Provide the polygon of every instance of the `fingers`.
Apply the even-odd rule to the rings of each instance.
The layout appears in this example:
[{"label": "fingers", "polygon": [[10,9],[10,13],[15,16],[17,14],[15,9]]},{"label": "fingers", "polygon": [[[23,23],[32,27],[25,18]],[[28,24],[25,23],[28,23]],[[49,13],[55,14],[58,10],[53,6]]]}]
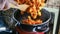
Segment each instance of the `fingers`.
[{"label": "fingers", "polygon": [[4,10],[5,5],[7,1],[5,0],[2,1],[4,2],[0,3],[0,10]]}]

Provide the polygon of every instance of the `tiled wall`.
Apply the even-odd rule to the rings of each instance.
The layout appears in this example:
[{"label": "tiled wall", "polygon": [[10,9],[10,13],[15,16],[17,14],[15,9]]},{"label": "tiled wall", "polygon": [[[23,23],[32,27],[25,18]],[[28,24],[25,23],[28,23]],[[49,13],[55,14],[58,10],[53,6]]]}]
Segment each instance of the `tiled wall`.
[{"label": "tiled wall", "polygon": [[47,0],[46,7],[57,8],[59,8],[60,4],[60,0]]}]

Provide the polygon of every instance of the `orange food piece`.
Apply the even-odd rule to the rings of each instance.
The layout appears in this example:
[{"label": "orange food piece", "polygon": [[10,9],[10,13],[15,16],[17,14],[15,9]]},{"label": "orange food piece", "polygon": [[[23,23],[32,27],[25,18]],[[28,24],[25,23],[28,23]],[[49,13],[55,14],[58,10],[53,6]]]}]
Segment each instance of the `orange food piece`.
[{"label": "orange food piece", "polygon": [[[45,3],[44,4],[45,0],[15,0],[20,5],[20,4],[26,4],[26,5],[29,5],[29,7],[26,9],[26,12],[30,14],[30,16],[28,16],[28,19],[25,19],[21,21],[25,24],[35,25],[35,24],[42,24],[42,20],[41,19],[36,19],[37,18],[37,16],[41,16],[41,11],[40,11],[41,10],[40,7],[43,7]],[[23,15],[24,13],[22,10],[21,14]],[[36,20],[33,20],[33,19],[36,19]],[[32,18],[34,18],[32,19]]]}]

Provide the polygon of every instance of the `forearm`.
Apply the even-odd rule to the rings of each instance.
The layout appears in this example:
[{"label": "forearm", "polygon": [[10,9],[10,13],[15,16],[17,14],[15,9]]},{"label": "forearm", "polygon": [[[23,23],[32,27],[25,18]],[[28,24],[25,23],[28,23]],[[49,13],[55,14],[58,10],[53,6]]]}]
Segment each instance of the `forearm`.
[{"label": "forearm", "polygon": [[18,2],[17,4],[14,0],[8,0],[8,1],[16,6],[18,6]]},{"label": "forearm", "polygon": [[3,9],[6,3],[6,0],[3,0],[0,4],[0,10],[4,10]]}]

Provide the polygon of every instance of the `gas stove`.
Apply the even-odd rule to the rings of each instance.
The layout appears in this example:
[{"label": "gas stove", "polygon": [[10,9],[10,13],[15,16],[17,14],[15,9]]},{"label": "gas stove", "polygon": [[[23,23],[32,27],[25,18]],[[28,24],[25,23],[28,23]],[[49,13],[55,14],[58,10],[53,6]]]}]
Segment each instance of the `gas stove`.
[{"label": "gas stove", "polygon": [[0,16],[0,34],[12,34],[12,30],[9,29],[7,24],[5,23],[4,18],[3,16]]},{"label": "gas stove", "polygon": [[[6,17],[2,16],[1,15],[0,13],[0,26],[1,30],[0,28],[0,34],[12,34],[12,33],[16,34],[16,33],[11,31],[14,31],[10,29],[9,30],[7,23],[6,25],[4,18]],[[45,32],[35,32],[32,34],[48,34],[48,32],[53,28],[54,18],[54,14],[55,13],[51,12],[52,16],[51,19],[52,17],[51,22],[50,24],[49,22],[49,31],[47,32],[43,33]],[[17,34],[21,34],[22,32],[22,34],[26,34],[26,32],[23,32],[19,27],[18,25],[16,28],[16,30],[18,33]],[[31,34],[31,33],[30,32],[30,34]]]}]

